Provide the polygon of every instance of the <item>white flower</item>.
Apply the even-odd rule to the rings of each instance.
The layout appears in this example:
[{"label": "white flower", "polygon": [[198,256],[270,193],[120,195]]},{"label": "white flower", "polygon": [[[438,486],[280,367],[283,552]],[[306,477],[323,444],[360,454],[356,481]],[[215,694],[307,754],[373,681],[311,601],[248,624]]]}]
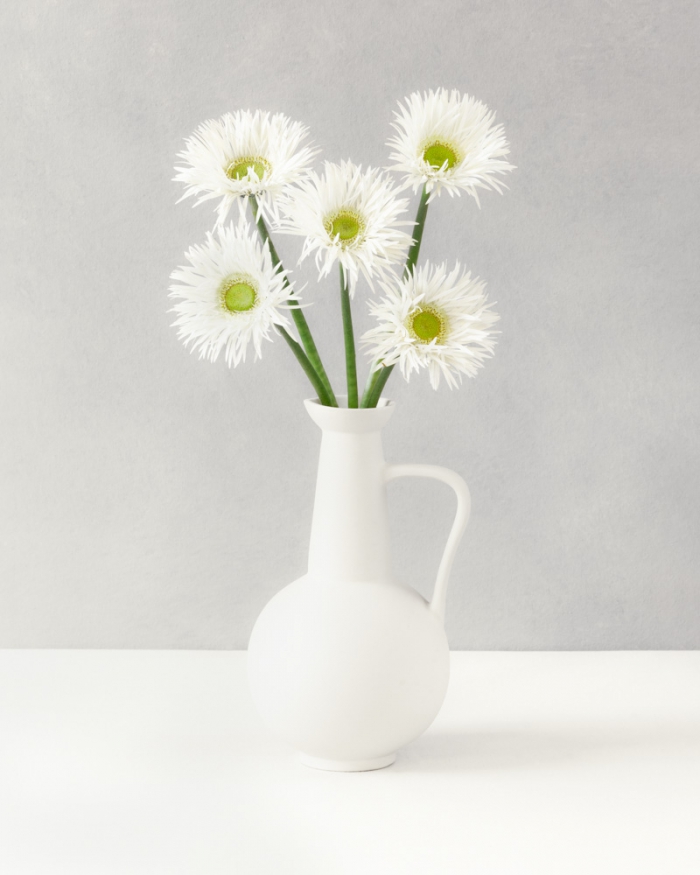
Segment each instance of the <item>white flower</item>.
[{"label": "white flower", "polygon": [[408,202],[395,196],[397,192],[381,171],[369,167],[365,171],[350,162],[332,163],[326,161],[322,177],[314,173],[289,191],[279,205],[285,217],[277,230],[306,237],[300,261],[315,251],[316,264],[321,278],[328,275],[336,260],[342,265],[348,278],[350,293],[354,293],[360,270],[371,285],[375,274],[383,275],[391,265],[403,260],[412,237],[400,228],[414,225],[409,221],[399,221],[398,217],[405,212]]},{"label": "white flower", "polygon": [[448,276],[445,265],[432,266],[428,261],[401,282],[382,283],[386,296],[379,302],[370,302],[370,312],[379,319],[379,325],[365,333],[362,339],[364,344],[370,346],[373,356],[387,366],[398,363],[407,382],[415,369],[428,368],[432,387],[437,389],[442,375],[450,388],[458,384],[453,374],[474,376],[484,360],[492,355],[495,344],[492,327],[500,317],[489,308],[484,292],[484,283],[463,272],[459,262]]},{"label": "white flower", "polygon": [[178,336],[203,356],[215,361],[223,349],[229,367],[245,360],[247,345],[252,342],[257,358],[261,356],[261,345],[276,325],[288,326],[288,319],[278,311],[294,295],[291,289],[285,286],[285,271],[273,267],[267,242],[264,247],[242,219],[236,227],[232,223],[220,229],[216,238],[209,232],[205,245],[191,247],[185,256],[191,264],[175,270],[170,277],[180,284],[172,285],[169,297],[179,300],[172,310],[179,315],[173,326],[178,328]]},{"label": "white flower", "polygon": [[391,169],[405,173],[406,185],[413,185],[414,191],[425,184],[435,198],[444,189],[452,196],[464,190],[478,200],[477,187],[500,191],[505,185],[496,177],[514,168],[502,158],[510,153],[502,125],[494,125],[495,114],[482,103],[455,90],[439,89],[422,94],[415,92],[406,99],[405,106],[400,103],[392,125],[398,133],[386,143],[396,150],[389,155],[394,162]]},{"label": "white flower", "polygon": [[222,223],[237,198],[243,213],[249,196],[254,195],[259,198],[260,205],[270,217],[275,215],[275,201],[286,186],[303,178],[317,150],[301,144],[308,134],[308,129],[298,122],[293,122],[282,114],[271,115],[266,112],[237,111],[203,123],[186,142],[184,151],[177,156],[186,163],[175,168],[178,173],[174,180],[184,182],[187,189],[183,197],[199,196],[197,203],[214,198],[220,198],[218,223]]}]

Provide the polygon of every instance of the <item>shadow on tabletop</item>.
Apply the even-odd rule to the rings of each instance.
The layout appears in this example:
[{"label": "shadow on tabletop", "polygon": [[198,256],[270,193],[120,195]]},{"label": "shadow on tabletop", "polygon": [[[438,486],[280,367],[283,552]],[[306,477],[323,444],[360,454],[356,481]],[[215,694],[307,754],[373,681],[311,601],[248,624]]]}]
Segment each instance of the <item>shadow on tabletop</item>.
[{"label": "shadow on tabletop", "polygon": [[582,762],[589,763],[602,762],[634,756],[662,756],[666,753],[677,756],[681,752],[700,756],[700,726],[679,728],[658,726],[654,727],[608,728],[594,727],[578,730],[567,729],[544,731],[533,729],[495,729],[490,731],[430,732],[400,750],[391,770],[418,772],[453,771],[494,771],[537,768]]}]

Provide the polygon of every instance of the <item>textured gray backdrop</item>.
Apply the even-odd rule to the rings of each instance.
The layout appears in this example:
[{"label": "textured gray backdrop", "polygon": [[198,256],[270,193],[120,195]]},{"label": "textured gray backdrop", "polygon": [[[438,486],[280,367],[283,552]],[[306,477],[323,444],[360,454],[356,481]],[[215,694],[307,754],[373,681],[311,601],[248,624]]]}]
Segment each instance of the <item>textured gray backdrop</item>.
[{"label": "textured gray backdrop", "polygon": [[[473,490],[474,518],[457,560],[448,606],[448,632],[453,648],[532,649],[694,648],[700,646],[698,246],[698,20],[695,2],[538,2],[534,0],[299,2],[26,0],[2,5],[2,212],[0,355],[1,466],[0,645],[44,647],[242,648],[265,601],[304,570],[319,434],[301,408],[309,390],[282,342],[267,345],[263,360],[232,371],[189,356],[175,337],[165,295],[171,271],[214,222],[211,206],[174,205],[182,190],[172,180],[175,153],[200,121],[240,107],[281,111],[309,125],[326,158],[385,165],[394,102],[414,90],[442,86],[470,92],[496,110],[512,146],[510,192],[484,195],[480,211],[471,199],[442,197],[429,216],[422,254],[434,260],[459,258],[484,279],[502,317],[498,355],[459,391],[433,393],[426,379],[392,379],[388,394],[399,402],[384,443],[389,461],[445,464],[463,473]],[[440,484],[407,481],[390,486],[396,571],[427,594],[452,515],[452,494]],[[336,277],[316,290],[313,270],[304,269],[311,319],[335,379],[342,380]],[[280,248],[291,266],[299,245],[287,237]],[[360,329],[368,325],[362,291],[356,310]]]}]

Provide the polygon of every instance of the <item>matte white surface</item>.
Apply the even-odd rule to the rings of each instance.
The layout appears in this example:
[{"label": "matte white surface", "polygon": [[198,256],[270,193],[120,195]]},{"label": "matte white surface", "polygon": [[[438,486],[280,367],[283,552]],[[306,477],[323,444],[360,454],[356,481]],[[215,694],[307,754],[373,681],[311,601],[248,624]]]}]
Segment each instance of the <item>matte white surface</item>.
[{"label": "matte white surface", "polygon": [[[321,761],[337,770],[362,771],[389,763],[398,749],[419,737],[433,721],[446,695],[449,673],[449,646],[444,627],[444,603],[451,562],[468,518],[469,494],[466,484],[453,471],[432,466],[386,466],[381,433],[395,411],[393,405],[357,410],[322,407],[316,400],[306,400],[307,412],[322,431],[307,574],[287,585],[269,601],[257,619],[248,644],[248,675],[255,706],[270,730],[312,761]],[[432,476],[452,486],[457,498],[457,513],[437,575],[431,602],[392,576],[386,483],[399,476]]]},{"label": "matte white surface", "polygon": [[[302,406],[308,383],[283,342],[266,344],[262,360],[234,370],[189,356],[170,327],[169,275],[214,224],[213,204],[175,203],[183,189],[172,181],[176,153],[201,121],[241,107],[280,111],[308,125],[324,159],[385,166],[395,101],[417,89],[454,87],[484,100],[505,126],[515,166],[505,194],[441,199],[430,207],[420,256],[439,262],[459,260],[484,281],[502,319],[496,356],[459,390],[433,392],[425,375],[391,378],[386,393],[398,403],[385,437],[387,462],[446,465],[468,481],[475,505],[470,530],[455,561],[446,627],[453,649],[498,650],[700,648],[700,392],[699,345],[700,18],[696,0],[294,0],[98,0],[6,0],[0,4],[0,168],[0,532],[0,646],[12,647],[245,648],[255,619],[277,589],[304,573],[319,439]],[[446,486],[408,480],[389,487],[397,576],[428,595],[452,518]],[[337,273],[318,285],[312,262],[297,270],[301,239],[280,238],[279,253],[302,285],[309,319],[337,391],[343,391],[344,371]],[[353,303],[356,334],[368,329],[367,287],[362,281]],[[361,382],[369,363],[360,353]]]},{"label": "matte white surface", "polygon": [[245,680],[245,652],[0,651],[0,871],[9,875],[415,875],[694,875],[700,870],[700,653],[456,653],[446,704],[432,727],[383,771],[335,774],[306,769],[288,749],[267,736],[252,708]]}]

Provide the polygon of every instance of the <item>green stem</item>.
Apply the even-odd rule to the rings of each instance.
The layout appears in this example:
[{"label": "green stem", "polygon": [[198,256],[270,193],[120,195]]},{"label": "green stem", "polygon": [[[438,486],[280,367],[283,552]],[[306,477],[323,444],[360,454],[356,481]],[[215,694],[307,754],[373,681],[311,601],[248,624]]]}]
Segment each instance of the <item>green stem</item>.
[{"label": "green stem", "polygon": [[376,407],[383,390],[395,365],[385,366],[379,364],[377,368],[374,372],[367,390],[366,390],[362,400],[361,407],[366,408],[372,408]]},{"label": "green stem", "polygon": [[[325,406],[338,406],[332,387],[322,362],[305,317],[295,298],[289,298],[290,310],[309,363],[315,371],[325,390],[325,396],[329,402],[324,402],[319,394],[319,398]],[[250,199],[254,217],[261,239],[268,244],[273,266],[277,267],[280,263],[279,257],[255,197],[251,195]],[[285,286],[290,287],[285,275]]]},{"label": "green stem", "polygon": [[[404,270],[404,279],[410,276],[418,260],[428,209],[428,194],[426,186],[424,185],[417,211],[412,244],[409,250]],[[361,403],[361,408],[375,408],[383,390],[393,370],[394,365],[383,367],[377,362],[376,369],[372,374],[365,389]]]},{"label": "green stem", "polygon": [[306,354],[299,343],[292,338],[283,326],[278,325],[277,328],[284,338],[313,386],[322,405],[327,406],[333,406],[328,395],[326,390],[317,373],[311,364]]},{"label": "green stem", "polygon": [[345,350],[348,400],[348,408],[354,409],[358,408],[358,392],[356,362],[356,356],[349,289],[346,275],[342,265],[340,265],[340,285],[342,314]]},{"label": "green stem", "polygon": [[428,194],[426,186],[424,185],[416,216],[413,242],[408,254],[404,270],[404,277],[408,277],[417,263],[422,241],[423,234],[428,210]]},{"label": "green stem", "polygon": [[359,407],[366,407],[365,401],[369,396],[369,394],[378,376],[377,371],[380,367],[381,363],[381,359],[378,359],[373,362],[368,374],[367,380],[362,395],[362,400]]},{"label": "green stem", "polygon": [[365,386],[360,404],[360,408],[367,408],[370,406],[369,402],[373,395],[373,391],[382,371],[381,360],[377,360],[373,364],[371,369]]}]

